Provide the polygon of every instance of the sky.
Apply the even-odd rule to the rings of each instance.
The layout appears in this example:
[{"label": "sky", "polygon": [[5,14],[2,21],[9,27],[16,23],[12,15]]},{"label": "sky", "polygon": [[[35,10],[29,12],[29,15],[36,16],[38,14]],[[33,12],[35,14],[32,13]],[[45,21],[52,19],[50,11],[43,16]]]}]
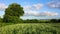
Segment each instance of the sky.
[{"label": "sky", "polygon": [[49,19],[56,18],[60,18],[60,0],[0,0],[0,15],[2,18],[5,13],[5,9],[8,8],[9,4],[16,3],[20,4],[23,8],[24,11],[24,15],[19,18],[26,19]]}]

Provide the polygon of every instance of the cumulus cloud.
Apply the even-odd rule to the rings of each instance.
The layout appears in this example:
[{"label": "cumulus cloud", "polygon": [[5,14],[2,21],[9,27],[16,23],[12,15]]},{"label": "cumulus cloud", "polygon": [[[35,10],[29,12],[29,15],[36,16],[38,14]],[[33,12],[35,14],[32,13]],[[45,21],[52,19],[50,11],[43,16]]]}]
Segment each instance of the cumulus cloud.
[{"label": "cumulus cloud", "polygon": [[59,14],[55,12],[43,11],[45,12],[40,12],[32,11],[28,11],[30,12],[25,12],[25,16],[57,16]]},{"label": "cumulus cloud", "polygon": [[43,7],[43,4],[34,4],[33,7],[34,7],[38,10]]},{"label": "cumulus cloud", "polygon": [[28,11],[30,12],[25,12],[25,16],[31,16],[29,15],[34,16],[38,16],[39,14],[39,12],[33,11]]},{"label": "cumulus cloud", "polygon": [[4,3],[0,3],[0,10],[3,10],[7,8],[7,7]]},{"label": "cumulus cloud", "polygon": [[33,8],[30,6],[24,6],[24,8],[23,6],[24,10],[31,10]]},{"label": "cumulus cloud", "polygon": [[43,4],[34,4],[30,6],[24,6],[24,10],[38,10],[42,8],[43,6]]},{"label": "cumulus cloud", "polygon": [[57,16],[59,14],[55,12],[44,11],[46,12],[43,13],[47,16]]},{"label": "cumulus cloud", "polygon": [[55,8],[60,8],[60,1],[56,1],[58,0],[54,1],[48,3],[48,7]]}]

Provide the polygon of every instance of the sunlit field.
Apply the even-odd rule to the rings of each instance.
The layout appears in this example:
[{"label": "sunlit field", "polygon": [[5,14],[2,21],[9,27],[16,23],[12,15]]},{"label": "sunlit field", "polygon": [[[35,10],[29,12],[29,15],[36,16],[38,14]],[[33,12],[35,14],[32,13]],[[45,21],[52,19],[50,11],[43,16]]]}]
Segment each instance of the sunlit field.
[{"label": "sunlit field", "polygon": [[10,24],[2,25],[0,28],[0,34],[60,34],[60,23],[21,23],[19,24]]}]

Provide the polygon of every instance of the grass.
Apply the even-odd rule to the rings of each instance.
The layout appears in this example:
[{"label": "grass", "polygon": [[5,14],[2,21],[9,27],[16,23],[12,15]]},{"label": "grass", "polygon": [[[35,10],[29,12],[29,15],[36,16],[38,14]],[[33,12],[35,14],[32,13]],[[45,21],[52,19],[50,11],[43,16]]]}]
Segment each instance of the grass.
[{"label": "grass", "polygon": [[0,27],[0,34],[60,34],[60,29],[59,25],[60,27],[60,23],[22,23],[18,24],[11,24],[4,26]]}]

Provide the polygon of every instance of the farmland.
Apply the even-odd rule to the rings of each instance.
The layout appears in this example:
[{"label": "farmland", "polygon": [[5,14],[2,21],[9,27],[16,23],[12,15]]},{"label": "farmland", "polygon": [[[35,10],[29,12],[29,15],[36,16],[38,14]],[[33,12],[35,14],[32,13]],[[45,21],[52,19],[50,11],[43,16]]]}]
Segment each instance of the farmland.
[{"label": "farmland", "polygon": [[0,34],[60,34],[60,23],[18,23],[16,24],[10,24],[2,25],[0,28]]}]

